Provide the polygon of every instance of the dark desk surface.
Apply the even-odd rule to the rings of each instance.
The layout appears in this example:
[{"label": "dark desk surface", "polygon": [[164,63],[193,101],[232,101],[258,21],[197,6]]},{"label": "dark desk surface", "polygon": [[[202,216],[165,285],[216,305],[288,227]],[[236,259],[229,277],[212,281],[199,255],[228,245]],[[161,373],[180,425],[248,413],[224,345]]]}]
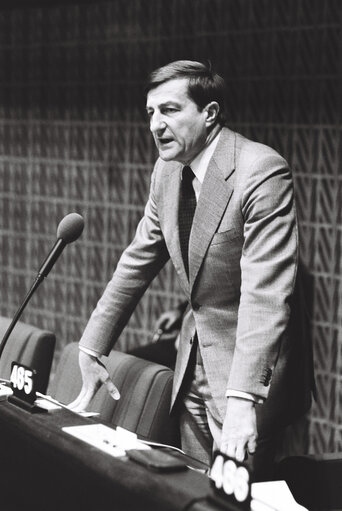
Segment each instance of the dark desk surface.
[{"label": "dark desk surface", "polygon": [[3,400],[0,404],[0,429],[1,493],[2,511],[12,511],[22,509],[31,510],[92,510],[157,511],[189,510],[202,509],[202,503],[207,510],[218,509],[205,499],[211,493],[209,479],[196,471],[191,470],[175,473],[162,474],[150,471],[126,458],[115,458],[63,432],[61,427],[95,423],[96,420],[86,419],[64,409],[47,413],[31,414]]}]

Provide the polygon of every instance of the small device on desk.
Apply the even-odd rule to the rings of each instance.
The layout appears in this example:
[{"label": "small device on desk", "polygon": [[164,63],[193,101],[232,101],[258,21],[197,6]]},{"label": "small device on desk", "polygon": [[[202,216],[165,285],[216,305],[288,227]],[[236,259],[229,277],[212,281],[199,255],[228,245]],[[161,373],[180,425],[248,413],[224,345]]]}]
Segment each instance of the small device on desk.
[{"label": "small device on desk", "polygon": [[167,446],[162,448],[163,452],[171,454],[175,458],[182,461],[184,463],[190,468],[204,474],[208,474],[210,467],[205,463],[190,456],[186,454],[182,451],[175,448],[171,446]]},{"label": "small device on desk", "polygon": [[152,470],[160,472],[169,472],[185,470],[188,468],[185,462],[177,458],[171,454],[161,449],[156,449],[140,450],[132,449],[126,451],[127,456],[131,459],[142,465],[143,465]]}]

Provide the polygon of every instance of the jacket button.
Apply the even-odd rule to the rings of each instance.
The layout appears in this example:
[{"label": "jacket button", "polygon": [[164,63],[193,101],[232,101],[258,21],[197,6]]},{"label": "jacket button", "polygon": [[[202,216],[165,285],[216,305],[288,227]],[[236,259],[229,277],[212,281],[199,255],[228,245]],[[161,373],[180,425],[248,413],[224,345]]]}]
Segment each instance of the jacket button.
[{"label": "jacket button", "polygon": [[195,301],[192,305],[192,308],[194,311],[198,311],[200,308],[200,304],[199,304],[196,302]]}]

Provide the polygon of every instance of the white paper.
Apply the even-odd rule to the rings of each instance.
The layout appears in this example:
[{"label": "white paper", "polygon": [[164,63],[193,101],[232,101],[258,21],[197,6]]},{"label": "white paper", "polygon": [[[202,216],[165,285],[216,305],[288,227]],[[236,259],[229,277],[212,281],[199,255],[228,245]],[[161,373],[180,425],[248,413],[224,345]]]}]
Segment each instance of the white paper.
[{"label": "white paper", "polygon": [[62,428],[63,431],[115,457],[124,456],[127,449],[150,449],[150,447],[142,443],[137,439],[137,435],[122,428],[118,427],[116,430],[102,424],[93,424],[87,425],[66,427]]},{"label": "white paper", "polygon": [[100,415],[99,412],[84,411],[76,412],[72,410],[66,405],[51,397],[52,396],[45,395],[39,392],[35,392],[38,397],[35,401],[35,404],[48,411],[54,410],[62,408],[66,409],[84,417],[92,417]]},{"label": "white paper", "polygon": [[12,395],[13,393],[12,389],[8,386],[1,384],[0,385],[0,401],[6,400],[8,396]]},{"label": "white paper", "polygon": [[252,511],[307,511],[307,509],[296,502],[292,494],[285,481],[272,481],[268,482],[252,483],[251,493],[252,497],[251,508]]}]

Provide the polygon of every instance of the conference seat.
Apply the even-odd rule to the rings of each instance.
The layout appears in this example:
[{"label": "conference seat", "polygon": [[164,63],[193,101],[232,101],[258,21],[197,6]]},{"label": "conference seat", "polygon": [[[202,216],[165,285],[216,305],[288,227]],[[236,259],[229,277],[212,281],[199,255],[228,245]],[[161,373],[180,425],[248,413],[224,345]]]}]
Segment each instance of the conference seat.
[{"label": "conference seat", "polygon": [[[165,366],[141,359],[129,354],[117,351],[112,351],[104,363],[113,381],[120,391],[121,397],[117,402],[109,395],[104,384],[98,391],[88,407],[88,411],[99,412],[101,421],[122,427],[137,434],[140,439],[174,445],[179,445],[179,430],[176,418],[169,415],[173,376],[173,371]],[[81,388],[81,376],[78,363],[78,355],[79,351],[77,343],[70,343],[64,348],[54,377],[48,391],[51,396],[63,403],[70,403],[76,398]]]},{"label": "conference seat", "polygon": [[[5,346],[2,354],[0,358],[0,378],[10,379],[12,361],[19,362],[36,370],[36,389],[41,392],[45,393],[47,388],[56,341],[55,335],[51,331],[44,330],[23,322],[18,322],[14,328]],[[11,322],[10,318],[0,316],[0,339],[2,340]]]}]

